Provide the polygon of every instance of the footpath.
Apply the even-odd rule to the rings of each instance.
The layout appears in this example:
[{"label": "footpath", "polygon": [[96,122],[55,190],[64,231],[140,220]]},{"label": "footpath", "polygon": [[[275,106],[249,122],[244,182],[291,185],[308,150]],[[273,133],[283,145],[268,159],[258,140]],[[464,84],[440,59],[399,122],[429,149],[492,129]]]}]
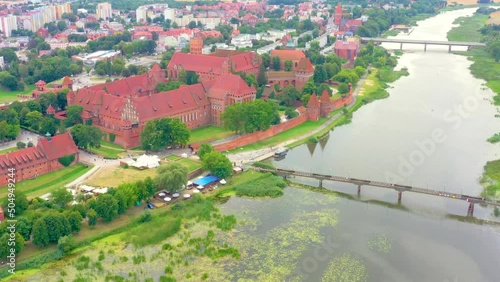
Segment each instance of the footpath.
[{"label": "footpath", "polygon": [[[305,134],[286,141],[278,144],[278,145],[261,149],[251,151],[247,151],[239,153],[228,154],[227,156],[231,162],[238,164],[242,164],[246,163],[260,161],[272,157],[277,150],[298,141],[305,139],[314,135],[318,133],[327,127],[333,122],[340,117],[344,113],[338,113],[331,117],[324,123],[316,129]],[[357,96],[361,88],[364,83],[369,71],[372,68],[368,67],[366,72],[360,79],[353,93],[353,98],[352,103],[346,106],[348,109],[354,106],[357,100]]]}]

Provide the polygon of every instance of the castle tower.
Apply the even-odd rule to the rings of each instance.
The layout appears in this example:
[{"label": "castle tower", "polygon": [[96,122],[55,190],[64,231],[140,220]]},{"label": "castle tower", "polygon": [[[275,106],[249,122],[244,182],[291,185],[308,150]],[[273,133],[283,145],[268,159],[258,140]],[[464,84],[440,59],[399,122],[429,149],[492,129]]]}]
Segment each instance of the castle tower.
[{"label": "castle tower", "polygon": [[62,82],[63,87],[69,89],[71,91],[73,87],[73,81],[67,76],[65,76]]},{"label": "castle tower", "polygon": [[325,89],[322,94],[320,98],[320,116],[327,117],[331,114],[330,113],[333,109],[333,104],[331,100],[330,96],[327,90]]},{"label": "castle tower", "polygon": [[334,16],[334,21],[336,26],[340,26],[342,18],[342,7],[340,2],[339,2],[336,8]]},{"label": "castle tower", "polygon": [[200,37],[194,37],[190,39],[190,54],[202,54],[203,44],[203,39]]},{"label": "castle tower", "polygon": [[315,93],[314,92],[311,96],[307,105],[307,115],[309,120],[317,121],[319,119],[320,109],[320,103]]}]

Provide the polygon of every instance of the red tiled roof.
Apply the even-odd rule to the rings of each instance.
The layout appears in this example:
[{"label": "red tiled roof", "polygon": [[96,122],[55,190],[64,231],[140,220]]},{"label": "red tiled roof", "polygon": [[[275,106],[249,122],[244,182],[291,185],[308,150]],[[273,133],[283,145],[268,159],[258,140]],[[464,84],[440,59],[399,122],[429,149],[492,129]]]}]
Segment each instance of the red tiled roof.
[{"label": "red tiled roof", "polygon": [[335,44],[334,49],[337,50],[357,50],[358,46],[358,43],[354,41],[346,41],[338,40],[340,41],[336,41]]},{"label": "red tiled roof", "polygon": [[148,31],[137,31],[133,33],[134,37],[141,36],[152,36],[152,33]]},{"label": "red tiled roof", "polygon": [[7,170],[10,166],[10,168],[14,167],[19,170],[28,167],[32,166],[37,165],[46,161],[46,156],[42,152],[38,151],[36,147],[32,147],[24,149],[18,151],[12,152],[6,154],[0,155],[0,170]]},{"label": "red tiled roof", "polygon": [[314,70],[314,68],[312,64],[309,59],[304,57],[305,58],[300,59],[299,63],[298,64],[297,69],[302,71],[309,72],[313,72]]},{"label": "red tiled roof", "polygon": [[67,76],[66,75],[63,79],[62,84],[64,85],[68,85],[73,83],[73,81]]},{"label": "red tiled roof", "polygon": [[39,140],[36,148],[45,154],[49,160],[54,160],[62,157],[67,155],[74,154],[78,153],[78,149],[69,133],[65,133],[63,134],[57,135],[51,138],[51,141],[45,138]]},{"label": "red tiled roof", "polygon": [[209,88],[207,92],[209,97],[219,99],[224,99],[227,94],[230,94],[237,97],[241,97],[250,93],[255,93],[255,88],[252,86],[248,86],[244,80],[240,76],[232,74],[225,74],[211,81],[207,81],[202,83],[205,88]]},{"label": "red tiled roof", "polygon": [[46,85],[46,82],[42,81],[44,80],[40,80],[34,84],[37,86],[42,85]]},{"label": "red tiled roof", "polygon": [[347,23],[348,25],[353,26],[358,26],[362,25],[362,20],[348,20]]},{"label": "red tiled roof", "polygon": [[167,68],[171,69],[174,65],[178,65],[187,71],[202,72],[207,72],[211,69],[214,74],[223,74],[222,66],[226,60],[226,58],[224,58],[213,56],[202,55],[181,53],[182,52],[176,52],[172,57]]},{"label": "red tiled roof", "polygon": [[330,96],[327,90],[325,89],[322,94],[320,98],[321,103],[326,103],[331,104],[331,101]]},{"label": "red tiled roof", "polygon": [[50,106],[46,109],[46,113],[49,113],[47,114],[51,113],[55,113],[55,109],[51,106],[53,105],[48,105]]},{"label": "red tiled roof", "polygon": [[307,105],[308,109],[310,107],[319,107],[319,101],[315,93],[313,93],[310,98]]},{"label": "red tiled roof", "polygon": [[299,60],[303,58],[305,58],[305,54],[300,50],[271,50],[270,57],[271,55],[271,58],[276,56],[280,57],[280,58],[282,62],[288,60]]}]

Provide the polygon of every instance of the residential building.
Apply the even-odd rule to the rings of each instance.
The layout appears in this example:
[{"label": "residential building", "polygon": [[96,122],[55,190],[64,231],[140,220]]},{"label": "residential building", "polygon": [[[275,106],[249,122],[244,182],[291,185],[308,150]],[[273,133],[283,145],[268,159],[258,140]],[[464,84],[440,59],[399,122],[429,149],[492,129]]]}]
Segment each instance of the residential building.
[{"label": "residential building", "polygon": [[0,17],[0,26],[2,33],[4,37],[10,37],[12,33],[12,30],[17,30],[18,28],[17,21],[17,17],[13,15],[8,15],[6,16]]},{"label": "residential building", "polygon": [[148,7],[146,6],[141,6],[136,9],[136,21],[140,23],[141,22],[145,22],[147,21],[147,17]]},{"label": "residential building", "polygon": [[52,137],[49,135],[45,138],[39,140],[36,146],[0,155],[0,186],[4,186],[8,184],[9,168],[15,168],[16,172],[16,182],[28,179],[31,179],[58,169],[64,168],[64,165],[60,163],[60,158],[71,155],[75,157],[70,165],[77,163],[79,160],[79,153],[78,149],[69,133],[66,133]]},{"label": "residential building", "polygon": [[65,13],[72,13],[70,3],[63,3],[65,4],[60,4],[55,6],[56,14],[56,18],[58,19],[62,19],[62,15]]},{"label": "residential building", "polygon": [[175,9],[171,8],[168,8],[164,10],[164,16],[165,20],[168,20],[173,21],[175,17]]},{"label": "residential building", "polygon": [[110,3],[106,2],[102,3],[98,3],[97,5],[96,12],[98,19],[107,19],[112,18],[112,8]]},{"label": "residential building", "polygon": [[92,124],[100,128],[107,136],[111,134],[115,136],[115,143],[130,148],[140,145],[140,134],[148,120],[165,117],[178,118],[190,128],[195,128],[211,124],[220,125],[220,115],[228,105],[238,102],[253,101],[257,92],[253,86],[248,86],[240,76],[229,73],[218,76],[215,80],[205,81],[189,86],[185,85],[178,89],[158,93],[156,89],[159,82],[166,82],[165,72],[156,64],[148,73],[130,77],[104,84],[84,88],[68,93],[68,105],[80,105],[85,109],[81,116],[85,120],[92,120]]}]

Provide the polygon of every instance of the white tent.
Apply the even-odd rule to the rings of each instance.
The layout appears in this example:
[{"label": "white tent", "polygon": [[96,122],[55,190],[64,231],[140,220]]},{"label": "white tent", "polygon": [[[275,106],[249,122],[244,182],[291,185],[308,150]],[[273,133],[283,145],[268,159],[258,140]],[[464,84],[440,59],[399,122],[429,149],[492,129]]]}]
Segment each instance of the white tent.
[{"label": "white tent", "polygon": [[143,155],[139,157],[136,161],[132,160],[127,162],[128,165],[131,166],[138,168],[154,168],[159,166],[160,160],[157,155],[148,156],[148,155],[143,154]]},{"label": "white tent", "polygon": [[93,190],[93,193],[102,194],[104,194],[108,192],[108,188],[97,188]]},{"label": "white tent", "polygon": [[220,182],[220,184],[224,185],[224,184],[228,183],[224,180],[226,179],[222,179]]}]

